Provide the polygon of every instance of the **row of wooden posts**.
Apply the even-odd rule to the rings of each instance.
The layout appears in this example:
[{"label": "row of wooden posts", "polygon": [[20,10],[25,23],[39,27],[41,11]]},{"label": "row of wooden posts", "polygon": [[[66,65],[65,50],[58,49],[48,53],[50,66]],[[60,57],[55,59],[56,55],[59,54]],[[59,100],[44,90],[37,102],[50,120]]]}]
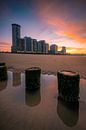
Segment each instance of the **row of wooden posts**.
[{"label": "row of wooden posts", "polygon": [[[78,73],[69,71],[59,71],[58,73],[57,71],[58,87],[58,96],[59,94],[58,98],[60,98],[65,101],[70,102],[74,102],[78,101],[79,95],[79,85],[80,77]],[[25,82],[26,90],[31,91],[29,90],[33,91],[38,88],[40,87],[40,82],[41,72],[41,68],[37,67],[31,67],[33,68],[29,68],[25,70]],[[7,68],[5,63],[0,63],[0,82],[6,80],[7,80],[8,76],[7,78]]]}]

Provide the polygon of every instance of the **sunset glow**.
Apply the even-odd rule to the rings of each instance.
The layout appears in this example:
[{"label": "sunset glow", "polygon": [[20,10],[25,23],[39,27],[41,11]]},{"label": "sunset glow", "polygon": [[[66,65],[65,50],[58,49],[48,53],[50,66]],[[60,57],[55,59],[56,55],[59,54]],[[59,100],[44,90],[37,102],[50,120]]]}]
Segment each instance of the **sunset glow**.
[{"label": "sunset glow", "polygon": [[0,2],[0,51],[10,51],[11,49],[12,40],[11,24],[14,23],[20,24],[22,28],[21,30],[22,32],[21,37],[28,36],[35,38],[38,40],[40,40],[44,39],[48,43],[51,45],[51,43],[57,44],[59,46],[66,46],[67,48],[67,52],[69,53],[86,54],[86,8],[86,1],[84,0],[38,0],[23,0],[19,1],[15,0],[15,1],[8,0],[4,0]]}]

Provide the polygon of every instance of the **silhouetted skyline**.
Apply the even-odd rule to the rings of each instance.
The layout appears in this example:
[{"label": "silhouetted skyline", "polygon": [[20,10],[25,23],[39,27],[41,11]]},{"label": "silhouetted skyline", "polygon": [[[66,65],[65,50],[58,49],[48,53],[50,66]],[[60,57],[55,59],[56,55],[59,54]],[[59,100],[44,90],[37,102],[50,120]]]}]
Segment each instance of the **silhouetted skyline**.
[{"label": "silhouetted skyline", "polygon": [[53,43],[58,45],[59,46],[66,46],[68,50],[68,52],[73,53],[86,53],[86,0],[41,0],[20,0],[22,1],[14,0],[2,0],[4,1],[0,1],[0,50],[8,50],[9,52],[10,48],[12,39],[11,38],[11,23],[17,23],[23,27],[22,29],[23,31],[22,36],[26,35],[33,37],[34,37],[39,40],[44,39],[50,44],[52,44]]},{"label": "silhouetted skyline", "polygon": [[62,46],[62,48],[59,52],[58,50],[58,46],[56,44],[52,44],[50,47],[50,50],[49,48],[49,44],[45,42],[47,41],[43,40],[38,41],[38,40],[31,37],[25,36],[21,38],[21,25],[19,25],[15,23],[13,24],[12,25],[12,42],[11,51],[12,53],[16,53],[20,52],[23,53],[27,53],[42,54],[66,54],[66,47],[64,46]]}]

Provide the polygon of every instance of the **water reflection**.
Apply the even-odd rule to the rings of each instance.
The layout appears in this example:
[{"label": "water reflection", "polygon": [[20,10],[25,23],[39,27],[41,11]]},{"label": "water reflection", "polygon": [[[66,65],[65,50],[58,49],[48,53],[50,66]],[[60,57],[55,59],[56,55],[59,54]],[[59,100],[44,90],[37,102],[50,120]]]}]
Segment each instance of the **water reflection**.
[{"label": "water reflection", "polygon": [[74,103],[65,103],[63,100],[59,99],[58,98],[57,111],[57,112],[60,118],[64,123],[65,124],[70,127],[72,127],[76,125],[78,121],[79,115],[79,102],[78,101]]},{"label": "water reflection", "polygon": [[31,91],[25,90],[25,101],[26,105],[31,106],[31,107],[35,106],[39,104],[41,100],[40,88],[38,89],[37,89],[33,91]]},{"label": "water reflection", "polygon": [[0,81],[0,91],[1,91],[6,88],[7,84],[7,81]]},{"label": "water reflection", "polygon": [[[56,76],[44,75],[41,76],[41,84],[40,89],[34,90],[33,92],[31,91],[25,91],[25,74],[23,73],[21,73],[21,86],[19,87],[13,88],[13,80],[12,82],[13,76],[13,72],[8,71],[8,80],[6,89],[5,89],[2,91],[0,91],[0,130],[18,130],[16,129],[25,130],[32,130],[30,129],[39,130],[61,130],[59,129],[66,130],[86,130],[86,123],[85,125],[86,119],[86,86],[86,82],[85,80],[81,80],[80,87],[80,105],[79,103],[75,104],[66,104],[58,99],[58,103],[57,101],[57,78]],[[55,103],[57,102],[58,104]],[[57,115],[58,112],[58,117]],[[79,121],[78,119],[79,117]]]},{"label": "water reflection", "polygon": [[13,72],[13,86],[16,86],[14,87],[21,85],[21,73],[15,72]]}]

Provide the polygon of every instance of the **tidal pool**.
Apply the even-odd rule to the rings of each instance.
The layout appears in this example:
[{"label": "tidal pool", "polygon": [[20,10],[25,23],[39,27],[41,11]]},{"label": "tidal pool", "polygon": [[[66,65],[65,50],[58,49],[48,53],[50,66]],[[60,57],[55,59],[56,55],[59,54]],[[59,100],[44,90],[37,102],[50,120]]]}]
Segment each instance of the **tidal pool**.
[{"label": "tidal pool", "polygon": [[25,74],[16,72],[8,71],[8,80],[4,82],[0,82],[0,130],[86,130],[86,80],[84,79],[80,79],[80,98],[78,104],[65,105],[65,103],[59,100],[58,99],[58,86],[57,77],[54,75],[42,74],[41,77],[41,82],[40,89],[39,89],[34,92],[27,92],[25,89]]}]

